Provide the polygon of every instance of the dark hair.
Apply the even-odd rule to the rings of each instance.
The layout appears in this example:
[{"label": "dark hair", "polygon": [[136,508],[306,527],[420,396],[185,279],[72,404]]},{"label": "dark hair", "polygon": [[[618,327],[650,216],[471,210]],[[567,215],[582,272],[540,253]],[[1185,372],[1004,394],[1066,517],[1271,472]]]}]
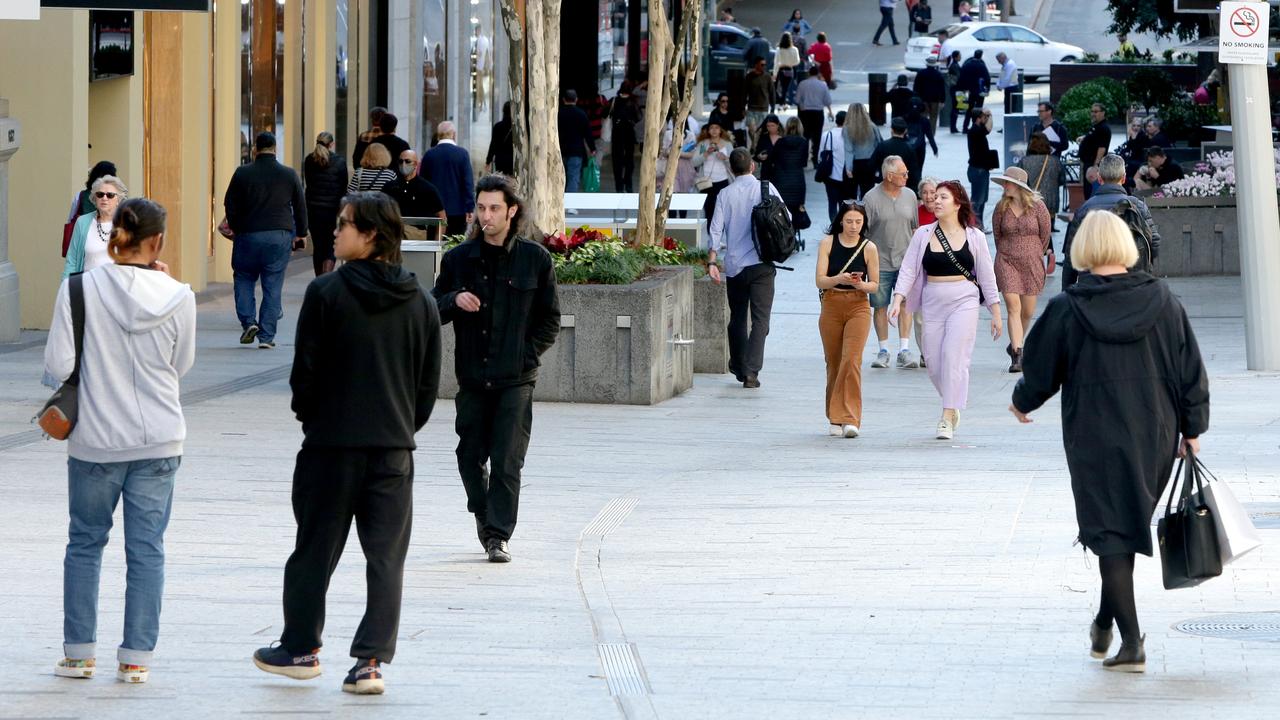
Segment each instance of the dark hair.
[{"label": "dark hair", "polygon": [[981,58],[983,55],[983,51],[980,47],[979,49],[975,49],[973,56],[975,58]]},{"label": "dark hair", "polygon": [[810,66],[808,73],[811,77],[818,76],[820,72],[820,68],[815,64]]},{"label": "dark hair", "polygon": [[1027,155],[1049,155],[1052,151],[1052,147],[1044,133],[1037,131],[1032,134],[1028,142],[1027,151]]},{"label": "dark hair", "polygon": [[383,133],[390,134],[394,133],[398,125],[398,118],[393,114],[386,111],[378,121],[379,128]]},{"label": "dark hair", "polygon": [[[507,240],[519,234],[524,219],[525,205],[514,179],[501,173],[493,173],[480,178],[475,187],[477,200],[481,192],[502,192],[507,207],[518,207],[517,211],[512,218],[508,231]],[[472,238],[479,236],[478,218],[468,236]]]},{"label": "dark hair", "polygon": [[1041,101],[1039,104],[1040,107],[1047,111],[1051,113],[1055,111],[1055,106],[1053,102],[1047,101]]},{"label": "dark hair", "polygon": [[730,168],[735,177],[740,177],[748,174],[751,170],[752,158],[750,153],[746,148],[738,147],[733,150],[730,155]]},{"label": "dark hair", "polygon": [[790,48],[793,46],[792,37],[789,32],[783,32],[780,38],[778,46],[779,49]]},{"label": "dark hair", "polygon": [[105,176],[110,175],[114,176],[118,175],[117,167],[113,162],[104,160],[97,163],[90,170],[85,186],[86,191],[91,190],[94,182],[98,179]]},{"label": "dark hair", "polygon": [[381,260],[389,264],[398,265],[402,264],[400,244],[404,236],[404,225],[398,204],[382,191],[353,192],[343,197],[341,207],[352,207],[351,222],[360,233],[374,233],[373,250],[369,258]]},{"label": "dark hair", "polygon": [[1166,152],[1164,148],[1158,146],[1154,146],[1146,149],[1146,157],[1149,159],[1155,157],[1166,157]]},{"label": "dark hair", "polygon": [[816,38],[818,43],[825,43],[827,40],[827,35],[823,32],[819,32]]},{"label": "dark hair", "polygon": [[510,100],[503,102],[502,111],[502,121],[510,123],[512,120],[512,104]]},{"label": "dark hair", "polygon": [[955,180],[946,180],[938,183],[936,190],[947,190],[952,196],[958,205],[957,219],[963,227],[967,227],[976,225],[977,220],[968,194],[961,183]]},{"label": "dark hair", "polygon": [[369,114],[371,125],[378,126],[382,117],[387,111],[386,107],[376,106],[370,109]]},{"label": "dark hair", "polygon": [[167,213],[163,207],[154,201],[146,198],[134,198],[123,201],[116,210],[113,220],[113,225],[107,250],[112,259],[118,262],[124,254],[136,251],[143,240],[165,232]]},{"label": "dark hair", "polygon": [[578,95],[575,89],[570,88],[565,90],[562,97],[565,103],[576,103],[578,99]]},{"label": "dark hair", "polygon": [[836,113],[835,118],[835,122],[837,126],[844,126],[847,116],[847,111],[841,110]]},{"label": "dark hair", "polygon": [[856,212],[862,215],[863,223],[863,231],[865,234],[868,218],[864,205],[855,201],[842,201],[838,206],[837,212],[825,234],[827,234],[837,238],[842,231],[843,227],[843,218],[850,212]]},{"label": "dark hair", "polygon": [[270,149],[276,148],[276,139],[273,133],[267,131],[263,131],[258,134],[255,139],[255,149],[260,152]]}]

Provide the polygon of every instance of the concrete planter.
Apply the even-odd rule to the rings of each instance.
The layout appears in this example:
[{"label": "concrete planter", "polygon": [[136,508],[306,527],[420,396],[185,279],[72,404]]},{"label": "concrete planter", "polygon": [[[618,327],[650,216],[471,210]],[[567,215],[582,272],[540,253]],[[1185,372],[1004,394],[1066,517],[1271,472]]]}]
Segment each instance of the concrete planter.
[{"label": "concrete planter", "polygon": [[1236,198],[1231,196],[1208,198],[1145,198],[1161,238],[1161,250],[1156,270],[1158,275],[1173,277],[1204,275],[1240,275],[1239,239],[1236,222]]},{"label": "concrete planter", "polygon": [[[654,405],[677,395],[692,387],[693,374],[694,294],[693,269],[688,267],[663,268],[630,285],[558,285],[563,325],[555,345],[544,354],[533,399],[540,401]],[[451,323],[442,332],[443,358],[440,397],[450,398],[456,395],[457,383],[454,371],[455,341]]]},{"label": "concrete planter", "polygon": [[693,282],[693,319],[695,344],[692,349],[693,373],[723,374],[728,372],[728,351],[727,328],[729,316],[726,286],[714,283],[708,275]]}]

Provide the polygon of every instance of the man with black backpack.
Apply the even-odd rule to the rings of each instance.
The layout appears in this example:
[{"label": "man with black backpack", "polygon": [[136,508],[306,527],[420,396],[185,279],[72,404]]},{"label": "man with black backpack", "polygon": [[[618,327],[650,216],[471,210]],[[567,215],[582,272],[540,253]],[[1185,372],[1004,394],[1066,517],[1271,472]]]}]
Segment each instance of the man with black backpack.
[{"label": "man with black backpack", "polygon": [[[753,176],[755,165],[747,148],[737,148],[730,154],[730,168],[736,179],[720,192],[710,226],[710,247],[708,259],[708,272],[714,282],[721,283],[721,272],[715,261],[722,256],[730,310],[728,333],[730,356],[730,369],[745,388],[760,388],[758,376],[763,364],[765,339],[768,335],[776,272],[775,262],[784,262],[795,250],[794,232],[790,224],[790,216],[777,189]],[[762,187],[768,187],[768,195],[763,194]]]},{"label": "man with black backpack", "polygon": [[1084,217],[1091,211],[1102,209],[1114,212],[1124,220],[1130,229],[1139,253],[1138,263],[1131,269],[1152,273],[1159,251],[1161,238],[1155,227],[1149,208],[1142,199],[1128,195],[1123,186],[1126,178],[1125,160],[1116,154],[1106,154],[1098,164],[1099,177],[1102,183],[1089,199],[1085,201],[1075,213],[1067,229],[1063,244],[1063,266],[1062,285],[1064,289],[1075,283],[1079,274],[1071,265],[1070,252],[1074,236]]}]

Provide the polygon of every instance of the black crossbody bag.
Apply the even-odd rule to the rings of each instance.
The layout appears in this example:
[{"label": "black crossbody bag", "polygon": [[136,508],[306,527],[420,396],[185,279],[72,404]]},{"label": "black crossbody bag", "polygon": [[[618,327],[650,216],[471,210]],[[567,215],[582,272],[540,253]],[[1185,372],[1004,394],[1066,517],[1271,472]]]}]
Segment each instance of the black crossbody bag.
[{"label": "black crossbody bag", "polygon": [[945,234],[939,226],[935,224],[935,236],[939,241],[944,252],[954,267],[960,271],[963,276],[977,287],[979,294],[979,304],[985,306],[985,297],[981,286],[974,274],[962,265],[956,257],[947,239]]},{"label": "black crossbody bag", "polygon": [[68,287],[73,326],[75,353],[75,363],[71,374],[55,392],[34,419],[46,435],[57,440],[66,440],[76,424],[78,415],[78,395],[85,323],[85,305],[82,273],[70,275],[68,282]]}]

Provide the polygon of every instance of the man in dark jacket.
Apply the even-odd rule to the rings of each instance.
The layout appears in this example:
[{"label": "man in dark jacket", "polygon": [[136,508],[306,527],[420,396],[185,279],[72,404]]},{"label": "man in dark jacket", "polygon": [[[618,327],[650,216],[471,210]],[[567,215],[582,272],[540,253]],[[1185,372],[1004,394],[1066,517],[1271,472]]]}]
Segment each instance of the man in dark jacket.
[{"label": "man in dark jacket", "polygon": [[[1105,155],[1109,152],[1111,140],[1111,131],[1107,123],[1106,111],[1103,105],[1096,103],[1090,107],[1090,117],[1092,125],[1088,133],[1077,140],[1080,164],[1081,178],[1085,177],[1089,167],[1097,167]],[[1089,198],[1093,191],[1091,184],[1086,182],[1083,187],[1085,197]]]},{"label": "man in dark jacket", "polygon": [[747,45],[744,55],[744,59],[746,67],[750,68],[754,66],[757,61],[762,59],[767,61],[769,57],[770,49],[769,41],[762,36],[762,32],[757,26],[752,29],[752,36]]},{"label": "man in dark jacket", "polygon": [[745,117],[751,141],[754,142],[760,127],[763,125],[765,117],[771,110],[776,101],[775,94],[775,83],[772,77],[765,69],[766,61],[762,58],[758,58],[745,76],[746,112]]},{"label": "man in dark jacket", "polygon": [[930,56],[926,61],[926,68],[917,74],[913,88],[915,93],[925,104],[932,133],[936,135],[941,110],[946,101],[948,91],[946,77],[938,67],[938,61],[936,57]]},{"label": "man in dark jacket", "polygon": [[457,456],[459,470],[468,498],[468,511],[475,515],[478,537],[491,562],[510,562],[509,542],[516,524],[521,480],[520,476],[531,432],[533,394],[540,356],[554,344],[561,323],[553,261],[545,247],[517,236],[524,207],[512,180],[502,175],[488,175],[477,184],[478,229],[469,240],[445,254],[432,294],[437,300],[443,322],[453,322],[456,341],[455,366],[459,388],[455,401],[459,442]]},{"label": "man in dark jacket", "polygon": [[882,169],[885,159],[891,156],[898,156],[908,165],[908,179],[907,186],[913,193],[917,192],[918,186],[921,176],[921,168],[918,161],[919,156],[915,147],[907,137],[909,128],[907,121],[903,117],[892,118],[891,125],[891,137],[881,141],[877,146],[871,159],[872,166],[877,170],[877,182],[883,182]]},{"label": "man in dark jacket", "polygon": [[381,133],[370,142],[384,145],[388,150],[390,157],[394,159],[400,157],[401,153],[410,148],[410,143],[395,134],[398,124],[398,118],[390,112],[385,112],[378,122]]},{"label": "man in dark jacket", "polygon": [[[435,218],[440,220],[442,224],[448,221],[438,190],[418,173],[419,159],[414,150],[406,149],[399,155],[398,166],[399,179],[384,186],[381,192],[388,195],[397,202],[402,218]],[[427,239],[428,235],[424,228],[405,224],[405,238],[414,240]],[[428,233],[433,237],[438,236],[438,232]]]},{"label": "man in dark jacket", "polygon": [[[1071,265],[1070,254],[1073,241],[1080,224],[1089,213],[1098,209],[1110,210],[1126,199],[1136,208],[1150,237],[1150,248],[1140,247],[1140,253],[1148,257],[1153,266],[1159,255],[1161,239],[1146,203],[1140,198],[1129,196],[1124,187],[1126,176],[1125,161],[1119,155],[1109,154],[1102,158],[1097,167],[1102,184],[1075,212],[1067,228],[1063,243],[1063,262],[1062,287],[1066,288],[1077,282],[1079,274]],[[1145,245],[1147,239],[1135,237],[1135,244]]]},{"label": "man in dark jacket", "polygon": [[401,219],[393,201],[380,191],[348,195],[340,214],[334,254],[346,262],[339,270],[316,279],[308,286],[300,315],[290,385],[293,391],[292,408],[305,433],[293,477],[292,502],[297,525],[295,548],[286,565],[284,581],[284,627],[279,646],[257,649],[253,660],[259,669],[299,680],[320,675],[318,654],[325,617],[325,595],[354,518],[367,564],[367,607],[349,651],[357,661],[342,684],[343,691],[379,695],[383,690],[382,663],[391,663],[396,649],[405,562],[410,538],[413,500],[415,434],[428,421],[437,395],[441,363],[440,322],[436,306],[423,292],[416,277],[400,265]]},{"label": "man in dark jacket", "polygon": [[[969,109],[980,108],[984,107],[985,97],[990,87],[990,74],[986,64],[982,59],[983,53],[982,49],[977,49],[969,60],[965,61],[961,67],[957,89],[967,93]],[[971,118],[967,113],[962,128],[962,132],[967,133],[969,129]]]},{"label": "man in dark jacket", "polygon": [[1070,141],[1065,128],[1061,122],[1055,118],[1055,105],[1051,102],[1045,101],[1039,103],[1037,111],[1042,131],[1051,145],[1053,155],[1061,157],[1061,153],[1068,149]]},{"label": "man in dark jacket", "polygon": [[[242,328],[240,344],[252,344],[256,339],[262,349],[274,348],[277,323],[283,313],[281,299],[284,277],[291,251],[305,246],[308,222],[303,186],[296,172],[276,160],[276,138],[269,132],[262,132],[255,139],[256,157],[254,162],[236,169],[225,193],[224,204],[227,221],[234,233],[232,263],[236,312]],[[262,289],[262,304],[257,306],[255,286],[260,282]]]},{"label": "man in dark jacket", "polygon": [[447,235],[465,234],[473,218],[474,202],[474,180],[472,164],[468,151],[456,144],[456,130],[452,121],[443,121],[437,127],[438,144],[426,153],[422,161],[420,172],[439,192],[444,205],[447,219]]},{"label": "man in dark jacket", "polygon": [[916,93],[908,86],[908,77],[904,74],[900,74],[897,78],[895,86],[886,94],[891,108],[891,117],[904,117],[908,111],[912,98],[916,97]]},{"label": "man in dark jacket", "polygon": [[565,175],[565,192],[580,192],[582,172],[586,159],[593,151],[589,117],[583,110],[577,106],[578,97],[576,91],[569,89],[564,92],[558,116],[559,147],[564,165]]}]

